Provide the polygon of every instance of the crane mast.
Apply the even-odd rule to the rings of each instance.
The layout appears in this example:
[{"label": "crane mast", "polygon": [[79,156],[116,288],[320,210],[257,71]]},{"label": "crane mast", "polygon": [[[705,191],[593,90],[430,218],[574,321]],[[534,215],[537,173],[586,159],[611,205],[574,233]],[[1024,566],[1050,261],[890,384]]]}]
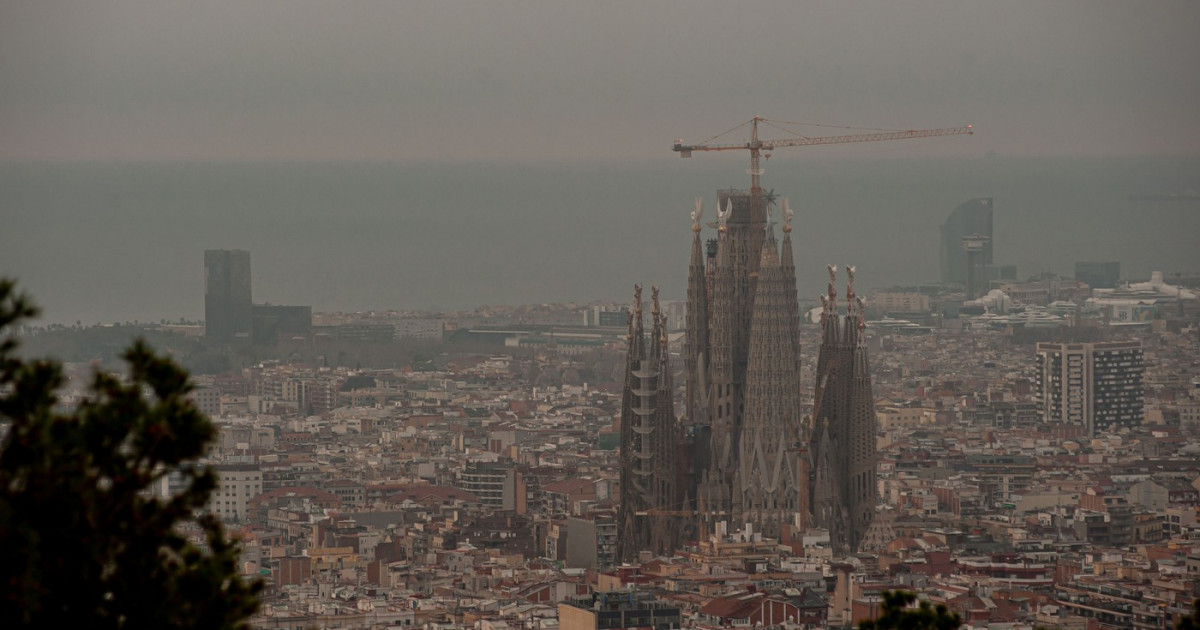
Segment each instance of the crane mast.
[{"label": "crane mast", "polygon": [[749,150],[750,154],[751,197],[756,203],[762,193],[760,178],[763,172],[759,165],[762,152],[784,147],[803,146],[908,139],[965,134],[974,134],[972,125],[957,127],[917,130],[881,131],[862,134],[846,134],[834,136],[804,137],[764,140],[759,138],[759,123],[772,121],[757,115],[739,127],[751,124],[750,140],[744,143],[724,144],[710,144],[706,142],[698,144],[684,144],[681,139],[674,144],[673,150],[685,158],[690,157],[693,151]]}]

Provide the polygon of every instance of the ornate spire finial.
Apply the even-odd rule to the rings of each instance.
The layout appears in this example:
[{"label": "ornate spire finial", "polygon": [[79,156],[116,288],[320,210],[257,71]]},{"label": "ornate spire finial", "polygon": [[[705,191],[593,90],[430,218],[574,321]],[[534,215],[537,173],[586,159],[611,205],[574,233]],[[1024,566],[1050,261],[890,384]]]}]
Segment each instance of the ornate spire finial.
[{"label": "ornate spire finial", "polygon": [[855,267],[852,265],[846,265],[847,279],[846,299],[847,305],[847,314],[848,318],[857,321],[861,320],[861,314],[856,310],[861,303],[857,298],[854,291],[854,283]]},{"label": "ornate spire finial", "polygon": [[703,212],[703,198],[698,195],[695,199],[695,204],[693,212],[691,213],[692,225],[692,231],[697,233],[701,231],[700,219],[701,219]]},{"label": "ornate spire finial", "polygon": [[634,284],[634,301],[632,307],[629,312],[627,317],[628,329],[629,329],[628,336],[631,342],[634,336],[635,323],[640,326],[642,319],[642,311],[641,288],[641,284]]},{"label": "ornate spire finial", "polygon": [[835,283],[837,269],[836,265],[830,264],[827,267],[829,278],[828,282],[827,293],[822,299],[823,310],[822,315],[823,320],[834,315],[836,310],[837,294]]},{"label": "ornate spire finial", "polygon": [[791,224],[793,213],[788,204],[788,200],[785,196],[782,200],[782,214],[784,222],[782,229],[783,233],[790,233],[792,229]]},{"label": "ornate spire finial", "polygon": [[724,232],[726,231],[727,221],[732,212],[732,199],[728,199],[725,208],[721,209],[718,201],[718,211],[717,215],[719,227],[719,231]]},{"label": "ornate spire finial", "polygon": [[858,327],[860,331],[866,329],[865,314],[865,303],[861,297],[856,297],[855,301],[857,305]]},{"label": "ornate spire finial", "polygon": [[654,328],[658,331],[660,343],[665,343],[667,338],[666,333],[665,318],[661,310],[659,298],[659,287],[652,285],[652,317],[654,324]]},{"label": "ornate spire finial", "polygon": [[847,297],[851,299],[854,295],[854,284],[856,268],[854,265],[847,265],[846,269],[848,280]]}]

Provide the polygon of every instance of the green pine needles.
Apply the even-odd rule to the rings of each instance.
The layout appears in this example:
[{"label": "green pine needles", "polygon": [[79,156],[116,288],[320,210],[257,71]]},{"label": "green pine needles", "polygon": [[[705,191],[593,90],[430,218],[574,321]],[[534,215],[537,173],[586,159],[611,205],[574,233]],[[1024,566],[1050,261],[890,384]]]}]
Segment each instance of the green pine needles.
[{"label": "green pine needles", "polygon": [[[138,341],[123,354],[130,369],[127,380],[96,372],[84,401],[65,412],[56,395],[65,382],[60,364],[50,361],[27,361],[16,356],[15,328],[38,312],[10,281],[0,279],[0,422],[9,424],[0,452],[0,628],[244,628],[257,606],[261,582],[244,579],[238,570],[239,550],[205,508],[217,481],[213,470],[195,463],[216,435],[214,425],[185,398],[191,388],[187,372]],[[183,490],[164,499],[150,491],[173,472],[178,472]]]}]

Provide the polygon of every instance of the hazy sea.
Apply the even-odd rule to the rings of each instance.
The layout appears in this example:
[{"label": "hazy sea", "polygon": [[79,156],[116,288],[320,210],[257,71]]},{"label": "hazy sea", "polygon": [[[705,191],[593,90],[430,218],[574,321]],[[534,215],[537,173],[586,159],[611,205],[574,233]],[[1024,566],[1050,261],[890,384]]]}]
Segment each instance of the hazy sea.
[{"label": "hazy sea", "polygon": [[[724,155],[628,162],[484,163],[0,163],[0,275],[16,277],[44,308],[43,322],[87,323],[203,317],[203,249],[233,248],[250,250],[256,303],[309,304],[319,311],[422,308],[453,309],[481,305],[630,299],[633,283],[659,284],[666,300],[684,296],[693,197],[702,195],[711,221],[716,188],[747,188],[746,160]],[[1022,277],[1045,270],[1071,275],[1076,260],[1120,260],[1125,277],[1141,279],[1157,268],[1167,272],[1200,272],[1200,201],[1132,201],[1130,195],[1200,192],[1200,158],[996,158],[956,159],[783,157],[767,162],[763,185],[788,198],[796,214],[793,238],[801,299],[821,293],[827,262],[857,264],[860,289],[938,280],[938,228],[955,205],[973,197],[994,197],[995,262],[1016,264]]]}]

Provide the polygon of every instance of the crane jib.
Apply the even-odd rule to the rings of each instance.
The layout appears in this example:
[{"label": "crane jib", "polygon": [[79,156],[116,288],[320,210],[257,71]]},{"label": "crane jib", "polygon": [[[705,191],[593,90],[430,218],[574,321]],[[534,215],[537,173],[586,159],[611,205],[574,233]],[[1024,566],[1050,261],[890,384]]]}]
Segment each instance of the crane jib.
[{"label": "crane jib", "polygon": [[918,130],[890,131],[832,136],[795,138],[771,140],[760,140],[756,138],[750,142],[731,144],[709,144],[687,145],[677,141],[673,146],[673,150],[680,153],[682,157],[690,157],[693,151],[749,150],[753,152],[787,147],[845,143],[909,139],[964,134],[969,135],[973,134],[973,125],[961,127]]},{"label": "crane jib", "polygon": [[[875,131],[871,133],[818,137],[799,137],[774,140],[762,140],[758,134],[760,121],[772,122],[756,115],[752,120],[738,127],[751,124],[751,134],[748,142],[733,144],[707,144],[708,140],[700,144],[686,145],[680,140],[674,143],[673,150],[679,153],[681,157],[688,158],[695,151],[748,150],[750,154],[750,168],[748,172],[751,176],[750,193],[756,200],[761,194],[760,178],[764,171],[760,168],[760,153],[784,147],[907,139],[973,133],[973,126],[919,130],[887,131]],[[708,139],[712,140],[729,132],[724,132]]]}]

